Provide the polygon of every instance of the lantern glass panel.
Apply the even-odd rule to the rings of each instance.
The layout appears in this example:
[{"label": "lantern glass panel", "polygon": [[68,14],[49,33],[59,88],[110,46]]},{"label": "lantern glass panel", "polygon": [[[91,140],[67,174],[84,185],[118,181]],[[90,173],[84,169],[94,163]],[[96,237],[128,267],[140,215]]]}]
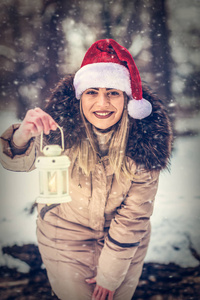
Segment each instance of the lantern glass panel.
[{"label": "lantern glass panel", "polygon": [[67,172],[65,169],[63,172],[62,170],[63,184],[63,194],[66,194],[67,192]]},{"label": "lantern glass panel", "polygon": [[48,192],[51,194],[56,194],[57,192],[57,171],[49,171],[48,174]]},{"label": "lantern glass panel", "polygon": [[40,190],[40,194],[44,194],[44,176],[43,172],[39,172],[39,176]]}]

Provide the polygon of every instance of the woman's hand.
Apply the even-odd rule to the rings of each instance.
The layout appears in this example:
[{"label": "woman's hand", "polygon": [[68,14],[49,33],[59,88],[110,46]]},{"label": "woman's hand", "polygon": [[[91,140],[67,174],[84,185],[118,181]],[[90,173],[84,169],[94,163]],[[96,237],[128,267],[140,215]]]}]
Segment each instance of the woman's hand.
[{"label": "woman's hand", "polygon": [[[92,295],[92,300],[113,300],[113,296],[115,291],[111,291],[100,286],[96,284],[94,291]],[[89,284],[96,283],[96,278],[94,277],[95,278],[88,279],[85,281]]]},{"label": "woman's hand", "polygon": [[28,111],[25,117],[20,126],[15,132],[13,136],[13,140],[14,144],[18,147],[22,147],[26,145],[32,137],[36,137],[42,133],[42,130],[45,134],[49,134],[50,130],[56,130],[57,128],[57,124],[50,115],[45,112],[41,109],[40,108],[36,108]]}]

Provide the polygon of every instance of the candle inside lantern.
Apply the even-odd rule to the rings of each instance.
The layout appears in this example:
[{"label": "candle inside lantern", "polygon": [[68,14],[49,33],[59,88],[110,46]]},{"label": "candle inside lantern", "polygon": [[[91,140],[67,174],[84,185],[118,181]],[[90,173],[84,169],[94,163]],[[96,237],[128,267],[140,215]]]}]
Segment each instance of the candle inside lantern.
[{"label": "candle inside lantern", "polygon": [[48,175],[48,189],[51,194],[55,194],[57,191],[57,173],[56,171],[54,172],[49,172]]}]

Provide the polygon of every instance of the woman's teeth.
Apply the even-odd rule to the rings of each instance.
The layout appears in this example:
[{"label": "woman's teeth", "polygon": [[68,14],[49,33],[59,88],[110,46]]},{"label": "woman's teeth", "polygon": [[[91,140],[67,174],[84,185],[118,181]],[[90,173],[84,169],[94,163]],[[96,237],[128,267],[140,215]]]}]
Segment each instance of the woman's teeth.
[{"label": "woman's teeth", "polygon": [[99,112],[95,112],[96,114],[102,116],[106,116],[110,114],[110,112],[101,113]]}]

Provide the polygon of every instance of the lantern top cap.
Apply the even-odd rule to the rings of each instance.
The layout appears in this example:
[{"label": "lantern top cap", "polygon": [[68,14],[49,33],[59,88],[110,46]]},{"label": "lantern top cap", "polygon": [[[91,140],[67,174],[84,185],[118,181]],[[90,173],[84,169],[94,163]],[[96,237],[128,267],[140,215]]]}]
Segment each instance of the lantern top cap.
[{"label": "lantern top cap", "polygon": [[61,155],[62,151],[62,148],[58,145],[49,145],[45,146],[43,150],[43,154],[46,156],[57,156]]}]

